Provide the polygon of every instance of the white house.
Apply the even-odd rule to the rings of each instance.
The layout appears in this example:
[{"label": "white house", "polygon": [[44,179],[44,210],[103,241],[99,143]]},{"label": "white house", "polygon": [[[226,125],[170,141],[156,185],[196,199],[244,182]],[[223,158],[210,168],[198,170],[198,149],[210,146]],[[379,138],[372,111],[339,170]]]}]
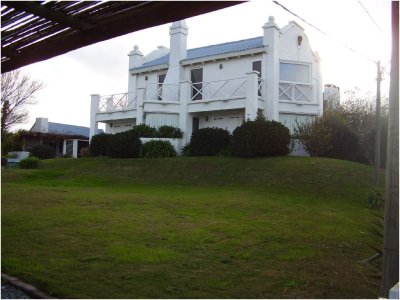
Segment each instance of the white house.
[{"label": "white house", "polygon": [[94,135],[97,130],[99,122],[105,123],[106,133],[115,133],[130,129],[133,125],[145,123],[151,126],[171,125],[179,128],[184,132],[183,143],[189,142],[193,130],[206,127],[220,127],[232,131],[248,119],[256,119],[257,111],[261,110],[267,119],[280,121],[292,130],[296,123],[323,113],[322,80],[319,65],[319,57],[312,49],[302,27],[293,21],[281,29],[276,23],[273,16],[263,27],[263,35],[258,37],[192,49],[187,49],[188,28],[185,21],[174,22],[170,28],[170,49],[160,46],[145,57],[136,45],[129,55],[129,77],[127,93],[115,95],[91,95],[90,137]]}]

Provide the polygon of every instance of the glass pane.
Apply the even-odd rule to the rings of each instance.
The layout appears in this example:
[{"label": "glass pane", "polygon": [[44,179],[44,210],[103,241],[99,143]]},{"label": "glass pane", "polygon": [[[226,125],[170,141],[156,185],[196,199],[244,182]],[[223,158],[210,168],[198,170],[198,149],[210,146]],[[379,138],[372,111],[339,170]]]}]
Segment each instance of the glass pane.
[{"label": "glass pane", "polygon": [[259,77],[261,77],[261,61],[254,61],[252,64],[252,70],[255,71],[259,72],[258,78]]},{"label": "glass pane", "polygon": [[308,65],[296,64],[284,63],[280,63],[280,80],[283,81],[296,82],[309,83],[309,67]]},{"label": "glass pane", "polygon": [[158,77],[158,83],[161,84],[164,82],[166,75],[167,74],[159,74]]},{"label": "glass pane", "polygon": [[191,72],[191,79],[192,83],[196,83],[204,81],[203,80],[203,69],[201,68],[199,69],[192,69]]}]

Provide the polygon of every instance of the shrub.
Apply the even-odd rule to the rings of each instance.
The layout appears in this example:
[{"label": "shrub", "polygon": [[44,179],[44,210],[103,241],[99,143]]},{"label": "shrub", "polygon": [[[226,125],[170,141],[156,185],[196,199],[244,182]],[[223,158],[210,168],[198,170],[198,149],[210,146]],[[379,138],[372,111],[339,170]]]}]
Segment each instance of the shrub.
[{"label": "shrub", "polygon": [[52,146],[46,145],[36,145],[29,149],[29,151],[31,154],[31,155],[40,159],[47,159],[55,157],[55,151]]},{"label": "shrub", "polygon": [[7,157],[2,156],[1,159],[1,164],[2,168],[3,166],[7,166],[8,162],[8,161]]},{"label": "shrub", "polygon": [[137,133],[133,130],[128,130],[130,131],[121,132],[110,136],[108,140],[107,147],[107,155],[113,158],[128,158],[139,157],[140,153],[141,145],[142,144]]},{"label": "shrub", "polygon": [[192,134],[190,142],[190,155],[197,156],[214,156],[219,154],[223,149],[226,151],[230,144],[230,140],[231,136],[228,130],[218,128],[203,128],[196,131]]},{"label": "shrub", "polygon": [[108,140],[110,139],[111,135],[112,134],[108,134],[102,133],[92,137],[90,142],[89,149],[90,155],[95,156],[106,156],[107,154],[107,150]]},{"label": "shrub", "polygon": [[32,156],[31,156],[24,159],[19,162],[19,168],[24,169],[34,169],[38,168],[39,160],[39,158]]},{"label": "shrub", "polygon": [[287,155],[289,152],[289,146],[291,138],[290,136],[289,129],[279,122],[273,121],[267,121],[263,118],[258,118],[254,121],[247,121],[233,131],[232,140],[232,155],[240,157],[259,157],[272,156]]},{"label": "shrub", "polygon": [[132,130],[136,133],[138,137],[155,137],[157,136],[157,132],[156,128],[148,126],[149,125],[144,124],[141,124],[133,126]]},{"label": "shrub", "polygon": [[176,156],[176,152],[173,146],[169,141],[155,140],[149,140],[151,141],[145,143],[142,148],[142,151],[141,156],[147,158],[168,157],[172,157]]},{"label": "shrub", "polygon": [[311,156],[326,157],[349,160],[356,160],[358,156],[359,150],[358,138],[356,134],[348,125],[344,120],[334,113],[328,113],[323,116],[317,118],[312,122],[299,125],[295,132],[296,135],[303,144]]},{"label": "shrub", "polygon": [[158,137],[165,138],[182,138],[183,134],[183,133],[180,128],[178,128],[171,126],[165,125],[158,128],[158,134],[157,132]]},{"label": "shrub", "polygon": [[370,191],[366,194],[366,198],[368,203],[368,206],[373,209],[378,209],[383,207],[385,202],[385,195],[379,190],[373,187],[371,187]]}]

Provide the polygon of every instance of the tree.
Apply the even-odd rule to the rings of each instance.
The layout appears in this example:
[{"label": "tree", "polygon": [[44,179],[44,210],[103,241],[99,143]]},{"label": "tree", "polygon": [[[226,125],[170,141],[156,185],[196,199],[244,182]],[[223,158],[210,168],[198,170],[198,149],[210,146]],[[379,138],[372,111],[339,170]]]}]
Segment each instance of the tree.
[{"label": "tree", "polygon": [[28,116],[28,112],[25,110],[26,105],[35,103],[35,93],[44,87],[43,83],[39,81],[33,80],[27,75],[23,74],[18,70],[17,70],[1,74],[1,127],[2,133],[7,132],[13,125],[25,122]]}]

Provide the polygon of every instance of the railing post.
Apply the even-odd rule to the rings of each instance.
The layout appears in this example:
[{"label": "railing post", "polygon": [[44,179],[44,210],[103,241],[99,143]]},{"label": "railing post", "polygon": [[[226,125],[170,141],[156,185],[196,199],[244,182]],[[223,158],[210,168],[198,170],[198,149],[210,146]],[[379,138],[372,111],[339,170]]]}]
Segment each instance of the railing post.
[{"label": "railing post", "polygon": [[107,98],[106,105],[105,105],[107,113],[108,112],[110,112],[114,110],[113,96],[111,96]]},{"label": "railing post", "polygon": [[179,127],[183,132],[183,144],[189,143],[192,132],[192,122],[191,117],[188,113],[188,109],[187,108],[188,104],[191,100],[191,82],[189,81],[183,81],[181,82],[180,83],[180,91],[179,95],[180,99],[179,125]]},{"label": "railing post", "polygon": [[91,105],[90,120],[90,124],[89,141],[92,137],[92,136],[96,135],[98,131],[98,122],[96,121],[96,117],[98,110],[99,112],[100,97],[98,94],[94,94],[92,95],[91,96]]},{"label": "railing post", "polygon": [[144,100],[145,88],[138,88],[137,91],[137,96],[136,100],[137,104],[136,114],[136,124],[138,125],[143,123],[143,116]]},{"label": "railing post", "polygon": [[258,72],[254,71],[248,73],[246,73],[247,77],[247,87],[245,105],[245,116],[246,120],[255,120],[257,116],[258,104]]}]

